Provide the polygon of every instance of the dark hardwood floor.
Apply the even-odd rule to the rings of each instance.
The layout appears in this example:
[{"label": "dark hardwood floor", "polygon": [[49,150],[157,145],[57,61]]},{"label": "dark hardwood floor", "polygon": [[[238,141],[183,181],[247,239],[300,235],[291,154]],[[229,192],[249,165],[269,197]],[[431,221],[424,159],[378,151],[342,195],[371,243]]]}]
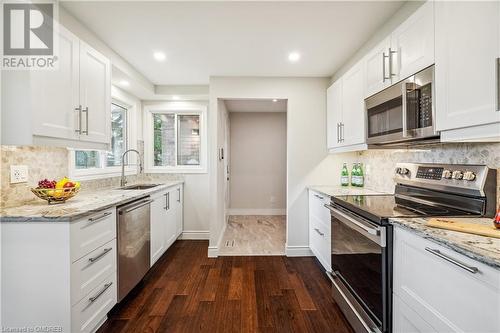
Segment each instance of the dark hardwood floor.
[{"label": "dark hardwood floor", "polygon": [[290,332],[353,332],[340,310],[331,297],[329,279],[324,276],[314,258],[289,258],[277,256],[231,257],[207,258],[208,241],[177,241],[156,264],[141,283],[127,297],[111,311],[110,316],[98,332]]}]

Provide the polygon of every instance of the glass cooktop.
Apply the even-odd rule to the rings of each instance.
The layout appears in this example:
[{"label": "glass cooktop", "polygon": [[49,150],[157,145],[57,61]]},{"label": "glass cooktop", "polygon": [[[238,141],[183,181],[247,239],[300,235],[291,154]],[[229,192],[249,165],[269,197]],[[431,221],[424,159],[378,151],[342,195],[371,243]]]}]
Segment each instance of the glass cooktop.
[{"label": "glass cooktop", "polygon": [[333,203],[352,211],[372,221],[379,223],[389,218],[402,217],[437,216],[461,216],[470,215],[471,213],[450,207],[429,205],[407,200],[391,195],[349,195],[347,196],[338,196],[332,198]]}]

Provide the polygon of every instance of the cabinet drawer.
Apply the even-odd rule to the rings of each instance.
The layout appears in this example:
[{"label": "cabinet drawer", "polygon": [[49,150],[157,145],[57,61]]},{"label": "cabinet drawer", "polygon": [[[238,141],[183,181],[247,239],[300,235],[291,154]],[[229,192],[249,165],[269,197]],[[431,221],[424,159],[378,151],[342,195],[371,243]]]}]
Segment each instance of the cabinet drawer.
[{"label": "cabinet drawer", "polygon": [[117,297],[116,274],[113,273],[103,281],[72,308],[72,325],[72,332],[93,332],[97,326],[116,303]]},{"label": "cabinet drawer", "polygon": [[88,217],[71,224],[71,257],[73,262],[108,242],[116,237],[116,208],[112,208],[107,210],[99,212]]},{"label": "cabinet drawer", "polygon": [[[500,271],[464,256],[456,252],[417,236],[399,228],[395,228],[394,267],[394,293],[437,331],[442,332],[460,331],[471,332],[500,332],[500,318],[497,313],[500,308]],[[468,267],[475,267],[479,270],[475,273],[464,269]]]},{"label": "cabinet drawer", "polygon": [[114,239],[104,245],[86,255],[71,265],[71,304],[74,305],[92,290],[100,285],[106,277],[112,274],[116,274],[116,239]]},{"label": "cabinet drawer", "polygon": [[320,220],[325,224],[330,223],[331,218],[330,215],[330,211],[323,205],[330,204],[330,197],[324,194],[313,191],[309,191],[309,215],[314,216]]},{"label": "cabinet drawer", "polygon": [[320,220],[313,216],[310,220],[310,231],[309,229],[310,237],[310,246],[311,250],[323,266],[327,271],[331,271],[331,228],[322,223]]}]

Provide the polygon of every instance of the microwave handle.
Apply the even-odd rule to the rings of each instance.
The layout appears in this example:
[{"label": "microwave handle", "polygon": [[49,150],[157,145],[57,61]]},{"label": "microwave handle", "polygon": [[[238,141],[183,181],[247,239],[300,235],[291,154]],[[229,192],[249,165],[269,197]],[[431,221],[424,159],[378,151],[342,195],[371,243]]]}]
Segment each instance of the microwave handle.
[{"label": "microwave handle", "polygon": [[407,97],[406,82],[402,82],[402,135],[405,139],[406,138],[408,137],[407,114]]}]

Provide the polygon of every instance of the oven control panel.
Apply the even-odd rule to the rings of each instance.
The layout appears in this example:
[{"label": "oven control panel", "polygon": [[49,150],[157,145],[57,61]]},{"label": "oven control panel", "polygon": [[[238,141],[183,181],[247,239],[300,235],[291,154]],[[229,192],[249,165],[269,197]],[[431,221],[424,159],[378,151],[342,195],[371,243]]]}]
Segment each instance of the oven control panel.
[{"label": "oven control panel", "polygon": [[440,180],[442,178],[444,169],[443,167],[435,167],[419,166],[417,169],[417,173],[415,177],[417,178],[426,179]]},{"label": "oven control panel", "polygon": [[439,164],[417,163],[397,163],[395,171],[395,178],[396,183],[404,184],[421,187],[434,188],[440,190],[446,188],[450,191],[455,191],[450,188],[461,189],[469,193],[479,194],[483,193],[486,186],[492,187],[490,183],[492,178],[496,182],[495,169],[490,169],[484,165]]}]

